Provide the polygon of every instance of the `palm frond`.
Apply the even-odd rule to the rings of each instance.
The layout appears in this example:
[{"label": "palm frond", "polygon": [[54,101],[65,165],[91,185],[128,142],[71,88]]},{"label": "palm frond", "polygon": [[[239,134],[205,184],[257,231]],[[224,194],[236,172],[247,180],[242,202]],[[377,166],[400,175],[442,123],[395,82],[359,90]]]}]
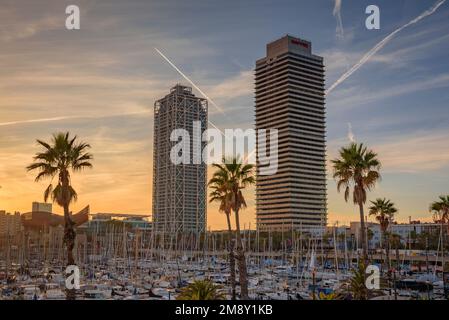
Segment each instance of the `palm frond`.
[{"label": "palm frond", "polygon": [[45,178],[51,178],[58,177],[58,180],[54,187],[51,183],[44,192],[44,197],[45,201],[51,197],[53,201],[62,206],[67,206],[73,201],[77,201],[77,193],[71,184],[70,173],[69,169],[74,172],[79,171],[85,168],[92,168],[91,160],[93,159],[92,155],[86,151],[90,148],[89,144],[82,142],[77,142],[77,136],[71,137],[69,132],[59,132],[53,134],[50,143],[45,142],[41,140],[37,140],[38,145],[43,147],[43,151],[37,153],[33,158],[34,162],[26,167],[27,171],[37,170],[38,172],[34,180],[39,181]]},{"label": "palm frond", "polygon": [[44,200],[46,203],[48,199],[51,195],[53,190],[53,188],[52,184],[49,184],[49,185],[44,192]]},{"label": "palm frond", "polygon": [[235,211],[246,207],[246,202],[241,190],[255,183],[255,178],[253,175],[254,165],[250,164],[242,164],[238,157],[233,158],[222,158],[223,163],[219,164],[213,164],[212,166],[216,169],[208,183],[208,186],[213,190],[210,201],[223,201],[221,208],[226,209],[231,208]]}]

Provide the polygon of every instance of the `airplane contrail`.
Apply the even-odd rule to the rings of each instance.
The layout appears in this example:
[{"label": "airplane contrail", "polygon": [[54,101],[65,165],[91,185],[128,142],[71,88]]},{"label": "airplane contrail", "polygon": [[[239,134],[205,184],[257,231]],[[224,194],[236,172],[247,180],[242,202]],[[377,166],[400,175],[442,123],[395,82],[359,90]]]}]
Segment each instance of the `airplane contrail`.
[{"label": "airplane contrail", "polygon": [[173,63],[159,50],[156,48],[154,48],[162,58],[163,58],[186,80],[197,90],[218,110],[223,114],[225,114],[222,108],[221,108],[209,97],[188,77]]},{"label": "airplane contrail", "polygon": [[21,124],[36,123],[43,122],[47,122],[65,120],[75,118],[77,117],[54,117],[52,118],[46,118],[36,119],[22,120],[6,122],[0,123],[0,126],[7,126]]},{"label": "airplane contrail", "polygon": [[340,84],[346,80],[350,76],[362,66],[375,54],[381,49],[398,33],[404,29],[418,22],[422,19],[434,13],[440,6],[446,2],[446,0],[439,0],[430,8],[419,15],[419,16],[392,32],[382,40],[378,43],[371,49],[354,65],[338,79],[327,89],[325,91],[325,95],[329,94],[332,91]]},{"label": "airplane contrail", "polygon": [[[209,97],[191,80],[172,62],[159,50],[156,48],[154,48],[161,56],[165,60],[186,80],[197,90],[215,107],[223,114],[225,115],[225,114],[222,108],[221,108]],[[220,132],[223,136],[227,137],[222,130],[217,127],[214,123],[209,120],[208,119],[208,123]]]},{"label": "airplane contrail", "polygon": [[0,127],[3,126],[7,126],[24,124],[28,124],[44,122],[49,122],[66,120],[77,119],[81,119],[85,118],[90,119],[96,119],[114,117],[133,115],[149,113],[150,111],[151,110],[147,110],[143,111],[118,114],[117,114],[98,116],[62,116],[58,117],[44,118],[24,120],[20,120],[0,123]]}]

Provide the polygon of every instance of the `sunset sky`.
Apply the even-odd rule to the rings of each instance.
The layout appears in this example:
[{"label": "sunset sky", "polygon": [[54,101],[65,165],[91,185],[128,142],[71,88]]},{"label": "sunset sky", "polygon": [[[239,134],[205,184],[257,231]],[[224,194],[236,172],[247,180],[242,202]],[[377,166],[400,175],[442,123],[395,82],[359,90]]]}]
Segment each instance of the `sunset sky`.
[{"label": "sunset sky", "polygon": [[[73,211],[90,204],[92,213],[109,212],[151,214],[153,111],[154,101],[164,96],[175,83],[189,84],[153,48],[158,48],[224,110],[225,116],[209,104],[209,119],[220,128],[251,128],[254,123],[254,94],[253,90],[255,61],[265,55],[265,44],[288,33],[312,41],[313,52],[325,58],[327,88],[366,53],[389,34],[407,23],[435,4],[437,0],[361,1],[341,1],[341,26],[332,0],[306,1],[171,1],[129,1],[109,0],[83,1],[41,0],[37,1],[2,0],[0,11],[0,210],[29,212],[33,201],[43,201],[43,190],[49,182],[35,183],[33,174],[24,170],[38,150],[35,139],[48,140],[53,132],[69,131],[92,145],[94,169],[75,175],[72,181],[80,197]],[[404,222],[413,219],[430,220],[428,205],[441,194],[449,194],[449,2],[445,2],[431,15],[401,31],[355,72],[327,96],[327,144],[328,160],[336,157],[338,148],[349,142],[348,131],[350,126],[357,141],[366,143],[377,152],[382,163],[382,181],[368,198],[385,197],[392,199],[399,209],[397,220]],[[358,219],[358,211],[353,205],[344,203],[343,194],[338,194],[329,170],[328,191],[329,223],[346,223]],[[72,3],[81,8],[81,30],[65,29],[65,7]],[[381,30],[366,30],[365,7],[377,3],[381,12]],[[242,215],[242,224],[255,226],[254,189],[247,191],[249,206]],[[225,219],[218,213],[216,205],[208,205],[208,227],[219,229],[225,227]],[[54,211],[63,212],[56,205]]]}]

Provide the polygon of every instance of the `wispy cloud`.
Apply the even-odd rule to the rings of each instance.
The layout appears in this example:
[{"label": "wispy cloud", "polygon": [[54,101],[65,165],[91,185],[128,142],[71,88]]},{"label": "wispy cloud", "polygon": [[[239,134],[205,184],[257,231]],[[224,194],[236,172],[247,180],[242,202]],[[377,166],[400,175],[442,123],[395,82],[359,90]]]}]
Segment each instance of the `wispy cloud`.
[{"label": "wispy cloud", "polygon": [[[382,172],[386,174],[395,173],[416,173],[434,171],[449,167],[449,140],[448,133],[444,130],[420,130],[410,134],[406,134],[391,136],[384,139],[377,139],[377,142],[369,144],[371,148],[377,152],[382,164]],[[327,159],[332,159],[336,158],[340,146],[347,144],[347,139],[340,138],[329,141]],[[332,163],[328,160],[327,165],[328,179],[332,180],[331,173],[333,172]]]},{"label": "wispy cloud", "polygon": [[377,90],[368,89],[357,86],[346,88],[334,96],[331,103],[334,108],[338,108],[339,111],[361,106],[374,101],[379,102],[383,100],[400,96],[419,92],[429,90],[449,87],[449,73],[445,73],[443,74],[433,74],[427,77],[421,77],[411,80],[406,83],[401,83]]},{"label": "wispy cloud", "polygon": [[344,31],[341,14],[341,10],[342,0],[334,0],[335,2],[334,8],[333,10],[333,14],[336,19],[337,24],[336,29],[336,34],[337,38],[342,39],[344,39]]},{"label": "wispy cloud", "polygon": [[333,91],[335,88],[343,82],[367,62],[368,62],[373,55],[374,55],[393,39],[396,35],[404,29],[418,22],[424,18],[434,13],[440,6],[444,4],[446,0],[439,0],[429,9],[420,14],[420,15],[406,24],[397,29],[391,33],[378,43],[364,55],[361,59],[339,78],[325,91],[326,95]]},{"label": "wispy cloud", "polygon": [[[29,22],[24,21],[22,25],[21,23],[15,24],[9,24],[8,23],[9,27],[4,26],[0,31],[0,41],[9,42],[16,40],[24,39],[32,37],[40,32],[49,30],[53,30],[61,26],[64,20],[53,17],[46,17],[35,21]],[[5,21],[1,22],[5,24]]]},{"label": "wispy cloud", "polygon": [[449,144],[448,133],[445,131],[436,132],[432,131],[424,132],[418,132],[414,134],[395,138],[380,144],[374,145],[373,147],[379,155],[382,160],[383,167],[383,171],[388,172],[419,172],[437,170],[442,168],[449,167]]},{"label": "wispy cloud", "polygon": [[252,70],[245,70],[234,76],[230,78],[226,79],[214,86],[211,86],[210,90],[208,90],[210,96],[219,99],[231,99],[243,96],[253,95],[253,88],[254,74]]},{"label": "wispy cloud", "polygon": [[348,135],[348,139],[350,142],[354,142],[356,141],[355,138],[352,127],[351,123],[348,122],[348,132],[347,137]]}]

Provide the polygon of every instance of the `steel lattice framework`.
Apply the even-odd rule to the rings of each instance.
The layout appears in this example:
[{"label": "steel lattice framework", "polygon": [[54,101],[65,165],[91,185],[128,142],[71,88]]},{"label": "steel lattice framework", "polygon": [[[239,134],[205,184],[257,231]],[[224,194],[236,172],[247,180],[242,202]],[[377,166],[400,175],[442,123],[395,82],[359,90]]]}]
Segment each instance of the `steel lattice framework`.
[{"label": "steel lattice framework", "polygon": [[[198,233],[204,232],[206,227],[207,166],[203,160],[200,164],[193,164],[191,160],[201,152],[207,144],[200,139],[203,133],[207,128],[208,118],[208,109],[207,100],[195,96],[190,87],[175,85],[167,96],[155,102],[154,117],[154,151],[153,174],[153,214],[155,230],[172,234],[193,232]],[[174,129],[184,129],[190,134],[190,164],[173,164],[170,158],[170,151],[177,142],[170,141],[170,135]],[[200,122],[201,133],[199,137],[194,135],[194,121]],[[199,150],[193,146],[202,146]]]}]

